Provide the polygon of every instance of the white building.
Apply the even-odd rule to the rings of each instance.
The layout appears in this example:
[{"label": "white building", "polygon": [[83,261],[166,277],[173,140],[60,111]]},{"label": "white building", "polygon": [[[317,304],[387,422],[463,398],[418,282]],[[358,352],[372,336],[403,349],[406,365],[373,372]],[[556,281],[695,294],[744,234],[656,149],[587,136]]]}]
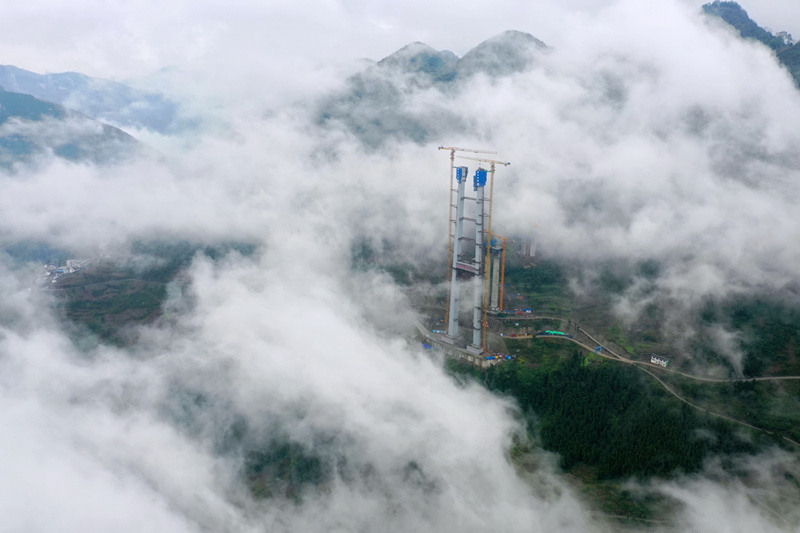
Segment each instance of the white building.
[{"label": "white building", "polygon": [[669,364],[670,360],[658,355],[653,354],[652,353],[650,363],[655,364],[666,368]]}]

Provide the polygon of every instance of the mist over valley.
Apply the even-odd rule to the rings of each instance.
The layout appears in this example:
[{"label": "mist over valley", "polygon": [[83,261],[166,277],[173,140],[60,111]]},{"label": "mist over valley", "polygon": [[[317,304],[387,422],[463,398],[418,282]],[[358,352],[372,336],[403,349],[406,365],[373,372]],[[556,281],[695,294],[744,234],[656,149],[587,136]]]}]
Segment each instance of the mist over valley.
[{"label": "mist over valley", "polygon": [[[800,524],[800,220],[800,95],[795,44],[789,31],[764,29],[733,1],[699,5],[673,0],[622,2],[503,4],[479,26],[451,5],[408,5],[408,15],[370,4],[269,8],[172,5],[150,21],[131,15],[128,22],[90,2],[111,24],[86,40],[54,30],[48,18],[31,25],[30,44],[10,26],[0,80],[0,453],[1,530],[23,531],[796,531]],[[492,231],[506,237],[503,308],[486,319],[488,341],[479,367],[441,352],[449,296],[448,213],[451,197],[449,146],[491,150],[497,154],[455,153],[455,166],[488,166],[459,156],[501,160],[492,185]],[[441,31],[406,18],[422,12],[473,31]],[[460,320],[467,330],[473,312],[465,295]],[[168,27],[168,14],[185,18],[186,26]],[[270,36],[255,22],[274,17]]]}]

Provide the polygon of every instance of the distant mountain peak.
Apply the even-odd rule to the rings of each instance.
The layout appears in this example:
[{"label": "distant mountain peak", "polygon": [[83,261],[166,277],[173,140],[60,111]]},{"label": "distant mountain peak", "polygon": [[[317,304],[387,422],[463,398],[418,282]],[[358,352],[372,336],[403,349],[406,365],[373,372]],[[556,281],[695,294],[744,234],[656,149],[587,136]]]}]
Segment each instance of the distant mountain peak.
[{"label": "distant mountain peak", "polygon": [[460,59],[457,68],[459,76],[466,76],[481,72],[493,76],[502,76],[522,71],[529,67],[533,62],[537,53],[547,49],[546,44],[528,33],[514,30],[507,30],[484,41],[472,49]]},{"label": "distant mountain peak", "polygon": [[494,45],[500,43],[506,45],[510,44],[525,45],[532,45],[538,48],[544,49],[548,47],[541,41],[529,33],[516,30],[507,30],[485,40],[476,47],[477,48],[484,45],[490,44]]},{"label": "distant mountain peak", "polygon": [[535,63],[536,56],[548,48],[545,44],[531,35],[520,31],[506,31],[488,39],[472,49],[462,59],[449,50],[439,51],[424,43],[413,42],[349,78],[345,89],[319,100],[318,124],[345,128],[369,148],[379,148],[387,139],[403,139],[422,144],[468,126],[460,114],[453,110],[436,106],[420,106],[414,103],[414,96],[420,91],[436,91],[448,95],[461,91],[474,75],[484,74],[492,78],[505,76],[523,71]]},{"label": "distant mountain peak", "polygon": [[389,56],[378,62],[383,63],[387,61],[391,61],[393,58],[398,59],[404,57],[408,57],[420,54],[421,53],[429,53],[438,54],[439,51],[424,43],[419,41],[416,41],[404,46]]},{"label": "distant mountain peak", "polygon": [[436,78],[446,78],[451,75],[458,59],[454,53],[449,51],[439,51],[422,42],[415,42],[405,46],[396,52],[378,62],[378,67],[391,68],[397,68],[407,72],[423,73]]},{"label": "distant mountain peak", "polygon": [[398,70],[408,73],[420,73],[430,75],[435,82],[449,82],[459,79],[466,79],[478,73],[482,73],[492,76],[502,76],[525,70],[532,64],[537,53],[548,49],[544,43],[530,34],[515,30],[508,30],[491,37],[477,45],[460,58],[450,51],[439,51],[422,42],[414,42],[407,45],[376,63],[378,67]]}]

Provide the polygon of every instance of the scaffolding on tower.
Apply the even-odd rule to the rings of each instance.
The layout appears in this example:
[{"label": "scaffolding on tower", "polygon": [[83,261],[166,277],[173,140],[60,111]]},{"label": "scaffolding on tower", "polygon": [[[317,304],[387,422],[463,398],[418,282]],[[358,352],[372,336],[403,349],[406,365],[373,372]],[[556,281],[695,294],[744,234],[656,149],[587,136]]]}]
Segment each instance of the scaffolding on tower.
[{"label": "scaffolding on tower", "polygon": [[[462,168],[464,173],[464,179],[466,179],[467,167],[455,167],[455,152],[465,152],[479,154],[497,154],[494,151],[450,146],[439,146],[438,150],[448,150],[450,153],[450,188],[449,203],[448,226],[448,244],[447,259],[448,270],[457,268],[453,261],[454,252],[454,248],[461,245],[457,241],[464,236],[457,236],[458,232],[458,220],[457,211],[459,198],[458,193],[459,189],[455,185],[457,168]],[[451,283],[448,287],[448,293],[447,300],[449,304],[446,309],[445,318],[445,324],[451,324],[451,305],[453,298],[453,290],[458,291],[456,280],[452,278]],[[458,311],[456,307],[456,314],[455,318],[456,326],[454,332],[457,336]],[[456,305],[458,302],[458,294],[456,294]],[[448,328],[448,337],[451,332]],[[452,275],[455,276],[455,270]]]},{"label": "scaffolding on tower", "polygon": [[[442,146],[439,150],[450,150],[451,174],[448,222],[448,267],[451,273],[445,317],[447,330],[444,339],[453,343],[461,342],[460,326],[461,292],[463,282],[470,279],[472,287],[472,342],[467,345],[467,350],[479,354],[487,351],[488,318],[489,308],[494,312],[503,310],[504,292],[504,280],[507,239],[492,232],[493,189],[496,165],[509,166],[509,162],[477,157],[457,156],[461,158],[489,164],[489,170],[479,167],[474,174],[474,197],[467,197],[466,186],[469,169],[465,166],[455,166],[456,152],[469,152],[479,154],[494,154],[494,151]],[[465,220],[474,225],[474,239],[465,235]],[[467,200],[474,201],[474,218],[469,217],[467,211]],[[474,241],[474,253],[464,245],[466,241]],[[489,187],[488,195],[485,187],[488,181]]]},{"label": "scaffolding on tower", "polygon": [[[487,236],[484,240],[488,243],[484,251],[486,256],[483,264],[487,265],[488,272],[488,260],[490,259],[491,249],[490,237],[492,234],[492,217],[494,176],[497,165],[508,166],[510,162],[464,156],[459,156],[460,159],[465,159],[472,160],[484,163],[489,163],[490,167],[489,174],[490,190],[488,202],[489,202],[489,212],[485,231]],[[484,353],[487,349],[488,317],[490,284],[490,277],[487,273],[484,277],[483,306],[482,304],[483,315],[481,323],[481,345]]]}]

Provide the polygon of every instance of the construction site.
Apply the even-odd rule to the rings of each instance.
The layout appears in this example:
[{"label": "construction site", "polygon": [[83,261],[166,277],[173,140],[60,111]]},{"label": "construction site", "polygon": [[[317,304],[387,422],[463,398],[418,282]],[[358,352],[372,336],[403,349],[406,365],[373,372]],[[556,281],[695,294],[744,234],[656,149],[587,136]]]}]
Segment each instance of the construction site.
[{"label": "construction site", "polygon": [[[597,356],[632,362],[627,358],[616,354],[625,352],[622,348],[586,330],[573,320],[572,313],[552,308],[533,309],[529,302],[532,295],[514,294],[514,287],[506,284],[506,260],[512,258],[518,274],[520,268],[534,268],[537,246],[528,238],[510,239],[495,232],[492,225],[494,182],[497,169],[509,166],[510,162],[490,158],[497,152],[477,149],[443,146],[438,150],[448,150],[450,157],[450,182],[448,207],[447,270],[447,296],[430,297],[426,303],[419,301],[416,306],[421,313],[417,325],[417,335],[425,348],[442,352],[448,357],[460,359],[482,367],[515,358],[515,352],[509,351],[506,341],[525,340],[535,338],[568,341]],[[461,161],[478,163],[473,171]],[[511,295],[505,294],[510,286]]]},{"label": "construction site", "polygon": [[[472,354],[479,355],[488,352],[488,317],[490,310],[497,312],[502,308],[505,258],[507,239],[492,233],[493,190],[496,167],[509,165],[511,163],[487,158],[481,154],[495,154],[491,151],[451,147],[439,147],[450,152],[450,186],[448,248],[447,257],[450,274],[447,308],[445,318],[446,332],[442,339],[451,344],[464,347]],[[471,177],[468,166],[456,166],[456,152],[466,152],[480,155],[480,157],[458,155],[459,159],[476,161],[480,164]],[[466,187],[470,181],[471,191]]]},{"label": "construction site", "polygon": [[[434,309],[418,327],[425,347],[443,351],[449,356],[467,360],[481,366],[512,357],[507,351],[504,340],[508,336],[527,338],[546,334],[520,325],[520,321],[527,322],[535,318],[531,309],[505,309],[505,278],[506,258],[509,251],[509,239],[493,231],[492,222],[494,181],[497,168],[507,167],[511,163],[491,158],[497,153],[489,150],[441,146],[438,150],[448,150],[450,157],[450,188],[448,213],[447,266],[449,277],[445,309]],[[555,330],[563,321],[554,319],[552,336],[566,336],[570,334]],[[532,250],[530,241],[521,245],[521,253],[530,255]],[[515,329],[513,334],[506,333],[505,323],[510,319]],[[476,162],[477,166],[473,171],[463,162]]]}]

